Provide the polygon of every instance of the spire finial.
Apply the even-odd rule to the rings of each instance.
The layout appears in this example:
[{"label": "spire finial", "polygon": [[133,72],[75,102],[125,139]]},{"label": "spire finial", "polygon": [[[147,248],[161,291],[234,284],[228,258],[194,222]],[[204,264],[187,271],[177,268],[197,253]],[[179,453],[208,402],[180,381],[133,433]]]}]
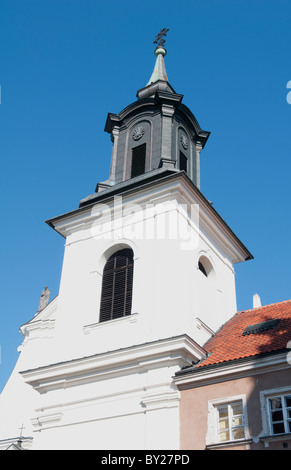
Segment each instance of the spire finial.
[{"label": "spire finial", "polygon": [[157,45],[154,53],[157,57],[154,69],[151,77],[147,85],[154,83],[160,80],[168,82],[168,80],[164,62],[164,57],[167,53],[166,49],[164,48],[165,40],[164,38],[169,30],[169,28],[161,28],[161,29],[153,43]]},{"label": "spire finial", "polygon": [[156,37],[155,41],[153,41],[153,44],[157,44],[157,47],[164,47],[165,41],[165,39],[164,38],[169,30],[169,28],[161,28],[160,31]]},{"label": "spire finial", "polygon": [[[156,61],[152,75],[145,88],[153,84],[158,84],[153,92],[154,88],[144,90],[144,89],[139,90],[137,94],[138,98],[144,98],[153,95],[158,89],[163,90],[167,89],[169,92],[169,86],[168,79],[165,66],[164,59],[167,53],[166,49],[164,48],[165,40],[164,38],[169,30],[169,28],[161,28],[153,43],[157,45],[155,49],[154,53],[156,57]],[[160,83],[162,82],[167,82],[167,85]],[[170,92],[175,92],[172,88]]]}]

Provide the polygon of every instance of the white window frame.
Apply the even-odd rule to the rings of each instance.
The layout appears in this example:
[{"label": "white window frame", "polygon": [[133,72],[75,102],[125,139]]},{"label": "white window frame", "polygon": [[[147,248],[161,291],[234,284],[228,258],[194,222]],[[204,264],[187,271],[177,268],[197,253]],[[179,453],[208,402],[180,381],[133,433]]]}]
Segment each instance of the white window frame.
[{"label": "white window frame", "polygon": [[[290,434],[290,432],[278,433],[273,433],[272,424],[271,410],[269,404],[269,399],[271,398],[284,397],[288,395],[291,396],[291,387],[283,387],[279,388],[266,390],[260,392],[261,407],[263,430],[263,435],[276,437],[277,436],[281,436],[285,434]],[[283,411],[284,427],[286,423],[289,420],[286,415],[286,411],[283,407]]]},{"label": "white window frame", "polygon": [[[250,438],[249,434],[247,414],[247,401],[245,395],[238,395],[236,396],[226,397],[213,400],[208,402],[208,430],[206,438],[206,445],[219,444],[224,445],[222,444],[232,443],[244,441]],[[218,416],[218,410],[220,407],[233,405],[239,403],[242,405],[242,413],[244,433],[244,438],[240,439],[232,439],[225,441],[219,441]]]},{"label": "white window frame", "polygon": [[[241,400],[225,404],[216,407],[216,421],[218,426],[217,429],[217,438],[218,442],[224,442],[237,440],[245,438],[244,419],[243,409],[243,405]],[[233,423],[234,415],[232,409],[237,406],[242,407],[241,419],[242,423],[238,426],[234,425]],[[219,424],[220,420],[227,421],[227,427],[223,431],[219,429]],[[243,429],[243,437],[237,438],[234,437],[235,431],[237,429]],[[221,435],[226,432],[230,433],[229,434],[229,439],[221,440]],[[226,410],[226,416],[222,418],[220,417],[219,413],[221,409]]]}]

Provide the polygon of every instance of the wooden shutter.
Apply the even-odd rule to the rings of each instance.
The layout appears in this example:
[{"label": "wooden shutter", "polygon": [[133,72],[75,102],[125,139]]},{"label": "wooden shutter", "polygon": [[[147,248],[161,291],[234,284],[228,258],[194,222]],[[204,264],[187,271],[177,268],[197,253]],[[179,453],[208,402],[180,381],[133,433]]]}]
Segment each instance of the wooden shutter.
[{"label": "wooden shutter", "polygon": [[187,159],[185,155],[180,151],[180,163],[179,161],[180,170],[184,170],[187,174]]},{"label": "wooden shutter", "polygon": [[132,149],[132,160],[131,175],[132,179],[133,177],[141,175],[141,174],[145,173],[145,165],[146,149],[146,145],[145,143]]},{"label": "wooden shutter", "polygon": [[107,321],[116,318],[122,317],[131,314],[132,295],[133,275],[133,251],[130,249],[123,249],[113,254],[108,260],[104,268],[103,274],[101,300],[100,313],[100,322]]}]

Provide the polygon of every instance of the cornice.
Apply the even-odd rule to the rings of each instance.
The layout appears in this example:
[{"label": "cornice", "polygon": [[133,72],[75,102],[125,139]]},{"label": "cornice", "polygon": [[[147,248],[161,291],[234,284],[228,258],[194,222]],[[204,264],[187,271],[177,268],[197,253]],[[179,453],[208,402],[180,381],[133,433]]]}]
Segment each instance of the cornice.
[{"label": "cornice", "polygon": [[188,372],[186,370],[177,372],[174,381],[178,388],[182,390],[215,384],[216,383],[239,379],[259,374],[277,372],[281,370],[290,369],[290,366],[287,362],[286,352],[278,354],[270,354],[263,357],[261,356],[253,358],[245,358],[241,360],[231,361],[224,363],[217,364],[216,366],[200,367]]},{"label": "cornice", "polygon": [[228,254],[233,263],[241,262],[247,260],[253,259],[253,255],[249,251],[243,244],[213,206],[205,197],[201,191],[195,186],[184,172],[184,176],[187,187],[186,192],[184,189],[184,197],[190,201],[191,192],[194,197],[192,200],[194,204],[199,204],[199,227],[208,233],[216,246],[224,246],[223,250]]},{"label": "cornice", "polygon": [[192,182],[183,171],[171,170],[154,170],[134,183],[132,182],[123,183],[116,187],[105,190],[93,196],[91,200],[85,205],[76,210],[50,220],[46,222],[65,238],[73,232],[80,228],[84,229],[86,225],[92,223],[94,218],[96,219],[96,208],[98,208],[98,203],[105,204],[109,206],[114,204],[114,197],[119,196],[124,198],[122,203],[127,204],[134,202],[135,204],[152,203],[154,194],[158,194],[154,202],[160,202],[168,194],[169,203],[174,197],[181,199],[180,194],[184,202],[190,206],[192,204],[199,205],[199,225],[202,231],[206,232],[215,245],[220,247],[223,252],[227,254],[233,263],[240,262],[249,259],[253,259],[252,255],[213,207],[196,186]]},{"label": "cornice", "polygon": [[253,442],[253,440],[251,439],[238,439],[240,440],[229,441],[206,445],[205,449],[208,450],[219,450],[228,449],[234,447],[250,446]]},{"label": "cornice", "polygon": [[202,130],[197,120],[192,112],[185,104],[181,103],[180,103],[177,109],[182,115],[186,117],[191,126],[194,128],[196,133],[199,138],[201,143],[201,146],[203,149],[211,133],[208,131]]},{"label": "cornice", "polygon": [[260,436],[260,441],[264,443],[265,448],[269,447],[270,443],[277,442],[287,441],[291,440],[291,433],[284,433],[276,435]]},{"label": "cornice", "polygon": [[162,91],[167,92],[167,93],[176,95],[175,91],[167,80],[160,79],[153,82],[148,84],[148,85],[137,91],[136,96],[139,99],[144,99],[147,97],[154,97],[157,92]]},{"label": "cornice", "polygon": [[167,104],[175,108],[181,103],[183,96],[175,93],[171,93],[166,91],[156,91],[155,96],[153,97],[140,99],[132,103],[125,108],[118,114],[108,113],[105,125],[105,132],[111,133],[115,126],[119,127],[123,125],[124,121],[132,115],[142,115],[143,112],[148,112],[149,108],[153,111],[156,108],[160,108],[163,104]]},{"label": "cornice", "polygon": [[40,332],[38,331],[44,330],[48,331],[53,329],[55,324],[55,320],[39,320],[39,321],[28,323],[20,328],[20,330],[23,335],[24,336],[28,336],[32,334],[30,333],[36,332]]},{"label": "cornice", "polygon": [[147,98],[145,99],[136,101],[132,103],[125,108],[118,114],[108,113],[105,125],[104,131],[110,134],[115,126],[119,127],[123,125],[124,120],[133,114],[137,114],[137,113],[141,114],[144,112],[148,112],[149,109],[152,109],[157,106],[153,98]]},{"label": "cornice", "polygon": [[66,387],[73,386],[122,375],[150,369],[160,367],[164,365],[175,365],[181,368],[198,360],[205,356],[205,350],[185,334],[177,337],[168,338],[130,347],[86,357],[74,359],[29,370],[21,371],[20,373],[26,382],[36,390],[41,393]]},{"label": "cornice", "polygon": [[58,301],[58,295],[52,299],[47,306],[27,322],[22,325],[21,326],[20,328],[21,334],[26,327],[26,326],[35,323],[40,324],[38,323],[43,322],[47,320],[54,320],[55,316],[55,313],[57,309]]},{"label": "cornice", "polygon": [[[108,113],[104,130],[111,134],[115,126],[116,127],[122,127],[125,121],[129,119],[129,117],[139,115],[141,116],[145,113],[158,111],[163,105],[167,105],[173,109],[173,113],[177,111],[181,115],[185,118],[189,126],[194,129],[198,139],[203,149],[211,132],[202,130],[197,120],[191,110],[186,105],[182,104],[183,95],[167,91],[157,90],[153,97],[140,99],[132,103],[125,108],[118,114]],[[154,84],[156,86],[158,82]]]}]

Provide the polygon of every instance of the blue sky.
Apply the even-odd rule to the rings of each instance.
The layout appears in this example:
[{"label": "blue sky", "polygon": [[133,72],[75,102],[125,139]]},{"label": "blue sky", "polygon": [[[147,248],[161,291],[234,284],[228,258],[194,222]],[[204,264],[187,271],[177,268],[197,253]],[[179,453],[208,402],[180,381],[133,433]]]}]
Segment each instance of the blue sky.
[{"label": "blue sky", "polygon": [[93,192],[97,182],[108,178],[112,141],[103,130],[108,112],[118,113],[136,99],[136,91],[147,84],[155,62],[153,39],[162,27],[168,27],[166,66],[169,80],[176,92],[184,95],[183,101],[192,111],[203,129],[212,132],[201,158],[201,190],[254,256],[254,260],[236,266],[237,309],[251,308],[253,293],[259,293],[263,304],[290,299],[290,233],[291,105],[287,101],[287,84],[291,77],[291,2],[287,0],[208,0],[179,2],[170,0],[140,2],[129,0],[0,0],[0,71],[1,101],[0,108],[1,252],[0,343],[1,348],[0,391],[11,373],[18,356],[17,347],[23,341],[18,327],[33,317],[37,309],[41,290],[48,284],[52,298],[58,293],[65,240],[45,224],[45,220],[77,208],[80,200]]}]

